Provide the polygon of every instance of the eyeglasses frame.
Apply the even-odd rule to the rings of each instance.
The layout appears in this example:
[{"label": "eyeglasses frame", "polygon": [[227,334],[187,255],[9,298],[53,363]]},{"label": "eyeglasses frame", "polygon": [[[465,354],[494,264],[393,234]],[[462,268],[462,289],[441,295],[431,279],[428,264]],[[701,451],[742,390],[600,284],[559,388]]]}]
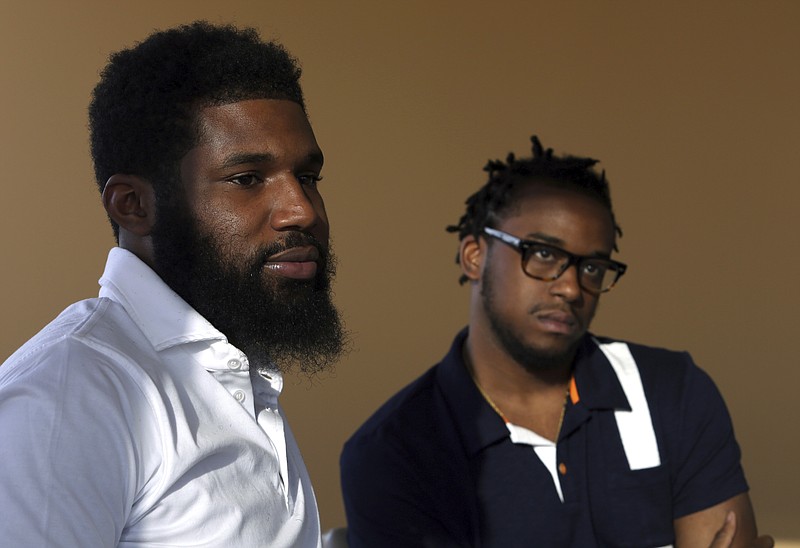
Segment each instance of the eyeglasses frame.
[{"label": "eyeglasses frame", "polygon": [[[609,258],[577,255],[554,245],[542,242],[522,239],[497,229],[489,227],[484,227],[483,232],[488,235],[501,241],[519,252],[521,256],[521,267],[524,274],[531,278],[543,281],[554,281],[561,277],[573,264],[579,269],[583,261],[588,260],[595,261],[599,260],[609,263],[616,274],[610,286],[599,291],[585,287],[581,282],[580,274],[576,277],[581,288],[592,293],[604,293],[610,291],[617,283],[627,269],[626,264]],[[567,257],[567,261],[556,275],[550,278],[535,276],[526,271],[525,267],[528,250],[534,245],[547,247],[559,252]]]}]

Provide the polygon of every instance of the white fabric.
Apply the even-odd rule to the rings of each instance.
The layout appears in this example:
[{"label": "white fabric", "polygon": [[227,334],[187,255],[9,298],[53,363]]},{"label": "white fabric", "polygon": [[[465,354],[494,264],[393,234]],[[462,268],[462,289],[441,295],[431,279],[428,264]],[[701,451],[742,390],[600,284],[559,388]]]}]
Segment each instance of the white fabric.
[{"label": "white fabric", "polygon": [[115,247],[110,253],[99,298],[75,303],[0,366],[0,542],[5,546],[122,547],[147,546],[259,547],[264,546],[319,547],[321,543],[318,513],[310,481],[294,438],[278,403],[283,381],[280,375],[251,372],[247,357],[165,285],[155,273],[131,253]]},{"label": "white fabric", "polygon": [[561,502],[564,502],[564,498],[557,468],[557,450],[555,442],[547,439],[526,428],[506,422],[506,426],[510,433],[510,438],[513,443],[530,445],[539,458],[551,475],[558,495]]},{"label": "white fabric", "polygon": [[622,442],[631,471],[661,466],[660,456],[647,400],[644,391],[638,369],[626,343],[616,342],[615,343],[599,344],[599,348],[603,351],[616,373],[630,406],[631,410],[615,410],[615,417]]}]

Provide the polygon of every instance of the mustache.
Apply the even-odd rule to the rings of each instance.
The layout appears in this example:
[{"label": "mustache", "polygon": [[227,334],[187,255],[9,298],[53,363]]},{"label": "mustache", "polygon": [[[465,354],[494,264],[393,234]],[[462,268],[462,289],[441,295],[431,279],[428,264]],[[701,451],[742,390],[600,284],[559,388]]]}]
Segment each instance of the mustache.
[{"label": "mustache", "polygon": [[543,317],[554,316],[561,320],[581,325],[580,324],[582,323],[579,316],[570,306],[557,305],[555,306],[541,303],[533,306],[529,309],[528,313],[533,316]]},{"label": "mustache", "polygon": [[538,303],[528,308],[528,313],[532,315],[536,314],[545,313],[562,313],[574,315],[575,314],[571,307],[567,305],[551,305],[542,303]]},{"label": "mustache", "polygon": [[260,265],[268,262],[269,258],[277,254],[296,247],[309,246],[315,247],[319,253],[319,262],[322,267],[327,263],[329,254],[327,245],[325,245],[312,235],[298,231],[286,232],[284,237],[263,247],[257,252],[256,263]]}]

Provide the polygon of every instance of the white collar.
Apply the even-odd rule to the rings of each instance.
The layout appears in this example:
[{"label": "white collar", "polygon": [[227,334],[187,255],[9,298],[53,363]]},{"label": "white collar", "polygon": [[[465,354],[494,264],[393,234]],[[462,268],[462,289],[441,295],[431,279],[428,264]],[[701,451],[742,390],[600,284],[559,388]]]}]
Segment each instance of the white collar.
[{"label": "white collar", "polygon": [[99,281],[101,287],[99,295],[117,302],[122,305],[156,350],[160,351],[173,346],[186,343],[207,340],[222,340],[227,342],[227,338],[171,289],[153,270],[134,254],[122,248],[116,247],[110,250],[105,270]]}]

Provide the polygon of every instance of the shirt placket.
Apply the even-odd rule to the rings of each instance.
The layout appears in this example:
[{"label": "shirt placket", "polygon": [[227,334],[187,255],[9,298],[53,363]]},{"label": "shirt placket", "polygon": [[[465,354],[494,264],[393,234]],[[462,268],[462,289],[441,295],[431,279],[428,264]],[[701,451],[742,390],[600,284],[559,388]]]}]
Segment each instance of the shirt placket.
[{"label": "shirt placket", "polygon": [[288,472],[288,462],[286,440],[283,420],[278,402],[278,398],[282,390],[283,384],[283,378],[279,373],[270,371],[254,371],[251,375],[256,404],[256,418],[259,425],[267,435],[278,457],[279,462],[281,485],[285,504],[291,511],[287,488]]}]

